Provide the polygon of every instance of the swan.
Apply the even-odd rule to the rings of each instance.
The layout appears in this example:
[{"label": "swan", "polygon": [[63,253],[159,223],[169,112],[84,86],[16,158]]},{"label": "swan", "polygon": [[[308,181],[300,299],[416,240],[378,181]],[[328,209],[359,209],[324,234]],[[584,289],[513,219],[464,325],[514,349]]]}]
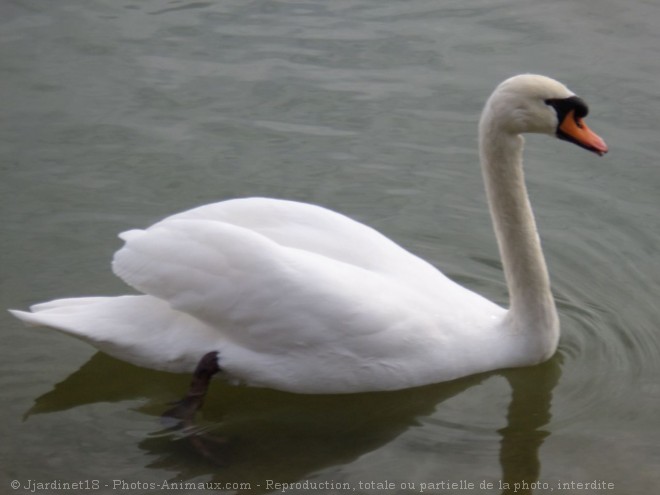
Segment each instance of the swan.
[{"label": "swan", "polygon": [[545,133],[576,144],[601,156],[609,150],[604,141],[584,124],[588,105],[561,83],[545,76],[525,74],[512,77],[499,84],[485,104],[479,124],[479,152],[486,192],[510,298],[509,308],[504,308],[450,280],[437,269],[369,227],[320,206],[291,201],[265,198],[233,199],[199,207],[168,217],[144,230],[132,230],[119,234],[126,244],[115,254],[112,265],[114,273],[142,294],[61,299],[31,306],[31,311],[9,310],[27,324],[51,327],[81,339],[112,356],[140,366],[173,372],[196,372],[198,395],[203,395],[208,379],[217,372],[232,383],[304,394],[328,394],[394,390],[436,383],[491,370],[534,365],[550,358],[557,349],[560,329],[547,269],[525,185],[522,163],[523,133]]}]

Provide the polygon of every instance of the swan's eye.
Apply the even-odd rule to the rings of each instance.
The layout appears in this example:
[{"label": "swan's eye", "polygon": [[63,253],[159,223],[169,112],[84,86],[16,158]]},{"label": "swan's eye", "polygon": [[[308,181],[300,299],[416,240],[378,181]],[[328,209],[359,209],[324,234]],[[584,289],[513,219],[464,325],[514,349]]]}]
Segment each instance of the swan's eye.
[{"label": "swan's eye", "polygon": [[589,110],[585,102],[576,96],[574,101],[575,105],[574,107],[576,120],[581,121],[581,119],[587,116],[589,112]]}]

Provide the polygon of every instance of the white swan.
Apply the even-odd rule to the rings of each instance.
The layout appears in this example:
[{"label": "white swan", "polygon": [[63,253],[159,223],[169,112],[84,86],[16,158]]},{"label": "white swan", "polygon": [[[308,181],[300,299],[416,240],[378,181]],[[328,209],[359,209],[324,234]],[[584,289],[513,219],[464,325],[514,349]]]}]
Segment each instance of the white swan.
[{"label": "white swan", "polygon": [[559,325],[546,267],[523,178],[521,132],[553,134],[601,155],[607,152],[606,143],[583,124],[588,107],[561,83],[543,76],[519,75],[500,83],[486,104],[479,124],[481,165],[510,295],[508,311],[448,279],[437,269],[370,228],[337,213],[315,206],[296,202],[258,198],[232,200],[204,206],[171,216],[144,230],[134,230],[120,234],[126,245],[114,255],[113,271],[143,295],[63,299],[35,305],[30,312],[12,311],[15,316],[30,324],[49,326],[80,338],[112,356],[141,366],[176,372],[190,372],[208,351],[217,351],[217,364],[230,381],[300,393],[345,393],[399,389],[455,379],[462,376],[495,369],[537,364],[549,358],[558,347]]}]

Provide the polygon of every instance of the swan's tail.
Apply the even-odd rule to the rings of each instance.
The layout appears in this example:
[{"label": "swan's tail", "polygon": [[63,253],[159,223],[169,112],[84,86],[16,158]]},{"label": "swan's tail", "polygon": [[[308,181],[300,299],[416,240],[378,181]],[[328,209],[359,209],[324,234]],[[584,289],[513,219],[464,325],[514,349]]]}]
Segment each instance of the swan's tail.
[{"label": "swan's tail", "polygon": [[221,335],[203,323],[183,313],[173,310],[165,301],[146,295],[111,297],[93,297],[61,299],[35,305],[28,311],[10,310],[11,314],[31,326],[47,326],[76,337],[112,356],[139,366],[171,372],[192,372],[201,356],[212,350],[217,350]]}]

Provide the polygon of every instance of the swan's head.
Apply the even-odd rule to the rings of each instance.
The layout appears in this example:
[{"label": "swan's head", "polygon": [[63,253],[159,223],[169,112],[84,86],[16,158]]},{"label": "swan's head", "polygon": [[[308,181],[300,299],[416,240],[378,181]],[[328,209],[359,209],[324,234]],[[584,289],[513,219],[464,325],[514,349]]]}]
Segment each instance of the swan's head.
[{"label": "swan's head", "polygon": [[495,90],[487,102],[482,118],[482,125],[496,126],[502,130],[515,134],[530,133],[542,133],[552,135],[564,140],[572,142],[590,151],[603,156],[609,149],[603,140],[586,126],[584,119],[588,113],[588,108],[585,102],[561,83],[545,76],[526,74],[512,77],[501,83]]}]

